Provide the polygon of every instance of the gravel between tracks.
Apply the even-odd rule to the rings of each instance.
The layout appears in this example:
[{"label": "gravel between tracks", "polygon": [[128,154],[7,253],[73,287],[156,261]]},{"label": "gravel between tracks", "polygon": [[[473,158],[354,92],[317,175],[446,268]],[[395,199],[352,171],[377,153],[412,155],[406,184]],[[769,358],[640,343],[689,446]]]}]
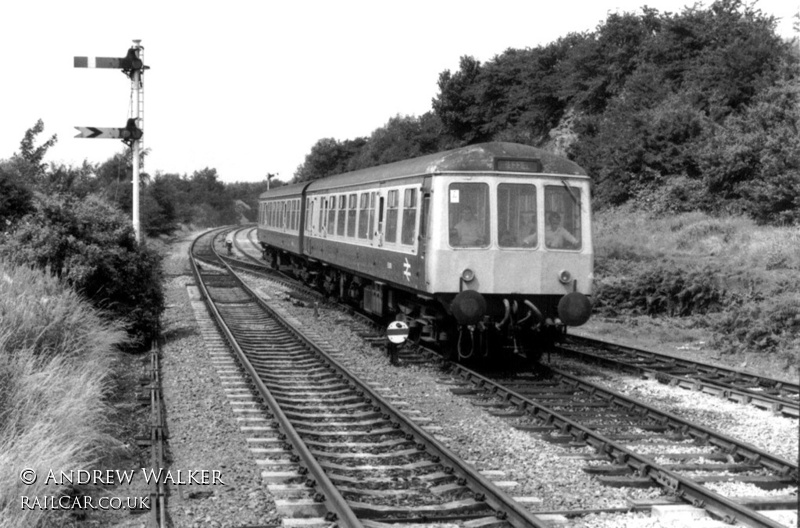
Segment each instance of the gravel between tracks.
[{"label": "gravel between tracks", "polygon": [[[468,398],[457,396],[435,380],[442,375],[434,366],[391,366],[380,348],[369,347],[351,328],[351,319],[337,310],[320,308],[317,318],[312,305],[276,292],[276,287],[260,279],[251,280],[262,291],[349,356],[348,367],[374,384],[391,387],[414,409],[443,429],[437,434],[449,448],[482,470],[500,470],[506,473],[501,479],[518,483],[511,492],[512,496],[537,496],[544,502],[535,509],[544,510],[620,507],[628,506],[625,497],[642,498],[661,495],[658,490],[616,489],[597,486],[581,469],[586,463],[569,455],[592,452],[588,449],[569,450],[514,429],[508,420],[491,416],[483,409],[473,406]],[[198,331],[185,286],[194,282],[189,274],[186,256],[191,237],[172,245],[166,262],[168,306],[163,325],[167,343],[163,351],[164,391],[172,469],[221,469],[226,486],[179,487],[173,485],[168,500],[168,510],[174,526],[234,526],[276,523],[273,503],[258,477],[258,471],[227,408]],[[749,409],[698,393],[684,392],[631,378],[623,383],[614,382],[614,390],[631,393],[658,406],[668,405],[676,415],[694,411],[697,421],[797,460],[797,424],[756,409]],[[616,527],[637,528],[670,526],[642,512],[619,515],[595,515],[569,521],[568,527]],[[188,499],[189,491],[213,491],[207,498]],[[733,490],[738,495],[759,493],[749,487]],[[695,528],[704,524],[693,522]]]},{"label": "gravel between tracks", "polygon": [[194,235],[170,245],[170,254],[165,257],[165,289],[167,309],[162,319],[162,334],[166,342],[162,349],[162,386],[166,416],[169,468],[175,477],[178,469],[185,474],[190,470],[218,470],[225,485],[169,485],[167,508],[170,522],[176,527],[211,527],[218,528],[251,525],[279,524],[272,499],[261,481],[260,473],[241,433],[224,395],[200,333],[187,289],[194,281],[188,266],[187,250]]},{"label": "gravel between tracks", "polygon": [[[544,500],[538,510],[592,509],[629,506],[626,497],[638,499],[662,495],[659,490],[629,488],[620,490],[597,485],[590,476],[580,470],[587,463],[570,455],[594,453],[591,449],[565,449],[513,428],[509,420],[492,416],[471,404],[468,398],[452,394],[447,387],[436,381],[442,374],[436,367],[409,365],[393,368],[381,348],[373,348],[354,332],[352,319],[338,310],[319,307],[317,317],[312,303],[288,296],[284,288],[252,276],[248,282],[261,294],[267,296],[343,352],[349,353],[348,368],[375,384],[393,388],[403,399],[442,429],[440,436],[449,448],[481,470],[500,470],[506,474],[502,479],[518,483],[510,492],[514,496],[534,496]],[[625,378],[621,384],[616,373],[612,387],[647,402],[769,450],[790,460],[797,460],[797,421],[774,416],[767,412],[728,402],[702,394],[668,388],[653,381]],[[646,514],[596,515],[569,522],[574,527],[660,526],[659,521]],[[716,490],[723,494],[744,495],[763,495],[769,493],[752,486],[737,485],[732,487],[717,485]],[[596,381],[608,383],[612,376],[601,376]],[[796,492],[796,487],[779,493]]]}]

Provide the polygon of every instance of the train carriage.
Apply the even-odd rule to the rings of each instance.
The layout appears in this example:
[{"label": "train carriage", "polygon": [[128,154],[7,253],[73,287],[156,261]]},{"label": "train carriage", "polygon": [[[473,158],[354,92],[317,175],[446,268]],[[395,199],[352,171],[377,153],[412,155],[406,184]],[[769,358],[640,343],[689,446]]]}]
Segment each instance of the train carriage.
[{"label": "train carriage", "polygon": [[466,358],[522,351],[535,359],[567,326],[580,326],[589,318],[593,265],[589,179],[578,164],[530,146],[499,142],[475,145],[267,191],[260,199],[258,236],[266,258],[276,265],[290,266],[297,276],[372,313],[408,321],[413,337],[442,343],[455,357]]}]

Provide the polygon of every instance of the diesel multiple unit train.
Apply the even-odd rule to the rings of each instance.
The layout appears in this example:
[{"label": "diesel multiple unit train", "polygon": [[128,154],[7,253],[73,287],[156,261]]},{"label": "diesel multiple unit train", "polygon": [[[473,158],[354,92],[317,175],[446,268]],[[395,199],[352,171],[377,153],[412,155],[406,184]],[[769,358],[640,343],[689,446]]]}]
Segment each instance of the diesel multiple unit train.
[{"label": "diesel multiple unit train", "polygon": [[408,322],[411,339],[438,343],[451,358],[465,361],[482,358],[494,361],[507,354],[525,354],[534,361],[569,326],[583,325],[590,317],[593,259],[590,218],[590,182],[583,169],[569,160],[530,146],[494,141],[269,190],[260,196],[258,236],[266,260],[275,267],[290,268],[294,275],[337,298],[376,316]]}]

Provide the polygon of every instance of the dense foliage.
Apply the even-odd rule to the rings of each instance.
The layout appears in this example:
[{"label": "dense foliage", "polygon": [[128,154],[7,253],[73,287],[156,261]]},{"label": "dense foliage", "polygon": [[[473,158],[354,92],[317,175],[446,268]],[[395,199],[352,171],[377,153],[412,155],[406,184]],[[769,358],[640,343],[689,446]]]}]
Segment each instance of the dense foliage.
[{"label": "dense foliage", "polygon": [[385,126],[375,130],[369,138],[364,137],[351,140],[339,141],[333,138],[320,139],[312,148],[303,164],[299,166],[294,176],[293,182],[309,181],[328,176],[437,152],[458,146],[457,142],[445,132],[438,117],[429,111],[421,117],[397,116],[390,119]]},{"label": "dense foliage", "polygon": [[17,265],[29,265],[49,270],[97,306],[127,323],[130,333],[136,338],[143,340],[150,336],[164,307],[164,300],[161,284],[160,258],[154,251],[136,243],[130,221],[97,195],[82,200],[70,195],[42,195],[35,202],[35,211],[23,217],[14,230],[5,235],[0,246],[0,257]]},{"label": "dense foliage", "polygon": [[775,35],[775,19],[737,0],[720,0],[705,9],[691,7],[676,15],[644,7],[641,14],[613,14],[592,33],[568,36],[546,46],[525,50],[509,50],[483,66],[469,56],[462,59],[460,71],[442,73],[434,108],[449,132],[466,143],[507,138],[527,143],[553,145],[558,124],[566,117],[573,117],[565,152],[592,174],[597,208],[631,202],[664,211],[696,209],[714,212],[747,212],[761,222],[800,222],[798,144],[799,102],[796,81],[797,57],[791,45]]},{"label": "dense foliage", "polygon": [[592,174],[597,209],[630,202],[646,210],[665,213],[696,210],[714,213],[745,213],[763,224],[800,222],[800,97],[797,86],[798,57],[794,46],[776,35],[776,19],[739,0],[718,0],[706,8],[697,4],[674,15],[645,7],[638,13],[613,13],[593,31],[565,36],[552,43],[528,49],[509,49],[484,64],[469,56],[461,57],[459,71],[442,71],[431,111],[420,118],[398,116],[367,138],[341,141],[329,138],[318,141],[294,176],[297,182],[472,143],[488,141],[511,141],[544,147],[574,159]]},{"label": "dense foliage", "polygon": [[130,219],[99,192],[93,192],[98,179],[88,165],[80,168],[49,167],[42,162],[47,150],[56,142],[55,136],[36,148],[35,139],[44,129],[40,121],[27,131],[17,154],[10,159],[0,162],[0,188],[2,192],[2,215],[0,219],[0,257],[12,265],[27,266],[49,271],[106,313],[124,322],[135,343],[141,343],[150,337],[164,308],[160,258],[154,251],[136,243]]}]

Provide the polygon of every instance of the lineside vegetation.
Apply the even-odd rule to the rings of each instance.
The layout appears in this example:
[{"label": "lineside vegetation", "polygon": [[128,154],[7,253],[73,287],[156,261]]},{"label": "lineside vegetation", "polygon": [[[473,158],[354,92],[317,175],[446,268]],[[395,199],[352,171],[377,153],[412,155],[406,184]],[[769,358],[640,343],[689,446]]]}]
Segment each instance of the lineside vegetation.
[{"label": "lineside vegetation", "polygon": [[103,316],[76,292],[46,271],[15,265],[0,259],[0,471],[4,476],[0,481],[0,526],[36,526],[44,516],[60,516],[58,512],[20,509],[20,496],[48,496],[73,490],[43,484],[43,477],[31,486],[25,486],[18,477],[22,468],[32,468],[42,477],[50,470],[88,468],[120,447],[109,426],[109,417],[114,413],[108,403],[120,347],[129,339],[123,327]]}]

